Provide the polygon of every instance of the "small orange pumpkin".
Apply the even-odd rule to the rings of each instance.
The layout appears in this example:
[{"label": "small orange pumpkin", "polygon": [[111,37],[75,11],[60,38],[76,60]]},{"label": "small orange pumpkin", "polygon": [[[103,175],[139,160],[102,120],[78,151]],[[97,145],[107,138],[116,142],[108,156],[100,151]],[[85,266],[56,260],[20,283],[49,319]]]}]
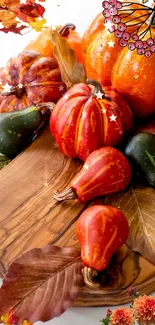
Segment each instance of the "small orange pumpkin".
[{"label": "small orange pumpkin", "polygon": [[[81,83],[75,85],[66,92],[56,105],[51,115],[50,122],[50,130],[55,139],[60,150],[67,156],[74,158],[80,158],[84,162],[91,152],[103,146],[115,146],[121,142],[126,132],[127,131],[131,131],[133,122],[133,118],[132,113],[129,107],[122,97],[111,87],[106,87],[103,89],[99,83],[91,80],[87,80],[88,85]],[[89,84],[93,85],[92,88]]]},{"label": "small orange pumpkin", "polygon": [[44,57],[37,52],[29,51],[24,51],[15,58],[11,58],[6,65],[6,67],[0,69],[0,113],[4,112],[21,110],[26,107],[43,102],[57,102],[66,90],[66,86],[61,79],[61,74],[58,65],[57,61],[54,57],[52,58]]},{"label": "small orange pumpkin", "polygon": [[[30,42],[25,48],[25,50],[31,50],[36,51],[42,54],[43,56],[47,57],[51,57],[53,56],[53,52],[54,46],[52,40],[52,35],[53,31],[51,27],[42,31],[36,39],[36,40]],[[63,27],[57,26],[56,29],[62,37],[66,38],[68,44],[70,48],[74,50],[76,54],[78,62],[82,63],[83,62],[83,58],[82,49],[81,39],[79,35],[75,29],[76,28],[74,24],[67,24]]]}]

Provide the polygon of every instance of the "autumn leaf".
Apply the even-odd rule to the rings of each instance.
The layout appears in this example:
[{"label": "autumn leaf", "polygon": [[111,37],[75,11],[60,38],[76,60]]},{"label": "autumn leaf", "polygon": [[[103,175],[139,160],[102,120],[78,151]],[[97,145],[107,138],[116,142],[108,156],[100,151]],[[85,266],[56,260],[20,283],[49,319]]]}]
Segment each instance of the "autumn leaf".
[{"label": "autumn leaf", "polygon": [[[21,30],[30,26],[27,25],[31,22],[32,22],[36,23],[36,19],[41,17],[42,18],[45,11],[45,8],[40,4],[35,2],[35,0],[0,0],[0,19],[1,25],[5,27],[4,28],[0,28],[0,31],[2,31],[6,33],[11,32],[21,34]],[[35,28],[38,29],[36,30],[41,31],[41,25]],[[21,28],[17,27],[18,23],[22,26]],[[44,2],[44,0],[40,0],[39,2]],[[28,23],[26,24],[22,24],[22,22]]]},{"label": "autumn leaf", "polygon": [[142,256],[146,258],[155,264],[155,237],[154,233],[155,227],[155,191],[153,188],[145,187],[135,186],[126,191],[120,193],[115,195],[109,196],[105,199],[105,204],[118,208],[125,214],[128,220],[130,227],[130,233],[128,238],[127,243],[132,250],[139,252]]},{"label": "autumn leaf", "polygon": [[12,307],[16,307],[16,314],[19,318],[19,323],[28,318],[30,322],[35,322],[39,320],[43,321],[47,321],[62,314],[66,309],[72,305],[74,301],[78,296],[80,289],[83,284],[82,265],[79,251],[73,248],[60,248],[56,246],[49,245],[41,249],[34,249],[14,260],[10,266],[6,275],[3,280],[3,284],[0,290],[0,316]]},{"label": "autumn leaf", "polygon": [[15,13],[11,11],[1,10],[0,13],[0,20],[2,23],[4,27],[8,28],[12,26],[12,25],[16,25],[17,24],[16,19],[16,15]]},{"label": "autumn leaf", "polygon": [[29,25],[34,29],[35,29],[36,32],[41,32],[43,28],[47,27],[43,25],[47,24],[46,23],[46,19],[35,19],[35,22],[30,22]]},{"label": "autumn leaf", "polygon": [[1,31],[5,33],[12,32],[16,34],[21,34],[21,31],[25,29],[26,27],[27,29],[27,26],[23,26],[23,25],[19,27],[15,27],[11,26],[11,28],[0,28],[0,32]]},{"label": "autumn leaf", "polygon": [[45,13],[45,9],[42,5],[38,4],[35,4],[35,8],[38,13],[38,17],[39,16],[43,17],[44,11]]},{"label": "autumn leaf", "polygon": [[26,16],[30,16],[31,17],[36,18],[41,16],[42,17],[45,11],[44,7],[38,4],[33,4],[33,6],[30,2],[30,4],[25,4],[27,5],[23,4],[20,7],[21,14],[22,13],[26,15]]},{"label": "autumn leaf", "polygon": [[75,52],[68,46],[67,42],[58,32],[54,31],[52,37],[52,38],[54,45],[54,54],[58,62],[61,72],[62,79],[64,82],[68,87],[69,88],[73,85],[80,82],[85,82],[86,79],[85,72],[83,65],[77,62],[77,60]]}]

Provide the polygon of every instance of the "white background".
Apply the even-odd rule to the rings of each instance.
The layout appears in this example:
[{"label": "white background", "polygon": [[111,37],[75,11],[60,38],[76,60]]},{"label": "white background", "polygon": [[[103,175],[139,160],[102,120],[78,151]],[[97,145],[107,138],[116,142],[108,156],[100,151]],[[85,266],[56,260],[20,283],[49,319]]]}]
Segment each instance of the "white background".
[{"label": "white background", "polygon": [[[93,18],[102,10],[102,0],[46,0],[46,11],[45,18],[47,19],[48,25],[53,25],[69,23],[70,22],[75,24],[80,34],[82,35],[85,29]],[[71,308],[67,311],[60,318],[54,319],[46,324],[48,325],[92,325],[99,324],[99,321],[105,316],[107,308]],[[7,34],[3,34],[1,31],[0,36],[0,66],[3,66],[10,57],[15,55],[21,51],[31,39],[35,39],[36,35],[36,32],[31,32],[23,36],[15,35],[11,33]],[[39,325],[39,321],[37,324]]]}]

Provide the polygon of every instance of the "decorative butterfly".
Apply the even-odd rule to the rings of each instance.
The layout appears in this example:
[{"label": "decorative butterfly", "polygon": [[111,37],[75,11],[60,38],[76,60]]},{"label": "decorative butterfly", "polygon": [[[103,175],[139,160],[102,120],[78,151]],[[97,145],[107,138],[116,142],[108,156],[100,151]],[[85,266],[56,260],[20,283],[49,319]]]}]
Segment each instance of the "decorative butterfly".
[{"label": "decorative butterfly", "polygon": [[102,2],[103,9],[104,7],[103,14],[105,18],[105,25],[109,32],[114,33],[115,37],[118,38],[118,42],[120,46],[124,47],[128,47],[130,51],[137,50],[138,55],[145,55],[148,59],[155,51],[155,33],[152,32],[152,27],[155,26],[155,3],[153,9],[145,4],[149,0],[143,0],[143,3],[135,2],[122,2],[119,0],[106,0]]}]

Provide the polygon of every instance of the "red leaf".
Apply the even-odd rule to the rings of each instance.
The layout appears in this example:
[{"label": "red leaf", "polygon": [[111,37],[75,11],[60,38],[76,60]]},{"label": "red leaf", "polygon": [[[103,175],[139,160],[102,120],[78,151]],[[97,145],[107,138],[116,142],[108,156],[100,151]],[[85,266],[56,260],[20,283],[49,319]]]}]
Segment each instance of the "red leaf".
[{"label": "red leaf", "polygon": [[38,4],[29,5],[25,4],[24,4],[20,6],[20,9],[21,13],[22,13],[27,16],[36,18],[41,16],[42,17],[45,11],[45,8],[42,6]]},{"label": "red leaf", "polygon": [[45,11],[45,9],[42,5],[38,4],[35,4],[36,10],[37,10],[39,15],[40,15],[42,18]]},{"label": "red leaf", "polygon": [[62,314],[67,308],[71,306],[78,295],[81,287],[83,284],[83,277],[81,271],[82,265],[79,251],[73,248],[61,248],[49,245],[41,249],[34,249],[18,258],[11,264],[5,277],[4,276],[3,284],[0,290],[0,315],[1,315],[14,306],[16,309],[16,315],[19,316],[19,323],[28,318],[30,322],[35,322],[39,320],[43,321],[47,321]]},{"label": "red leaf", "polygon": [[42,6],[38,4],[35,4],[28,0],[26,4],[21,4],[21,6],[15,10],[18,17],[18,18],[24,22],[28,22],[35,21],[35,18],[42,17],[45,11],[45,8]]},{"label": "red leaf", "polygon": [[28,27],[23,25],[19,27],[2,28],[0,30],[1,31],[5,33],[11,32],[17,34],[21,34],[21,31],[25,29],[26,28]]},{"label": "red leaf", "polygon": [[29,14],[34,8],[34,6],[32,5],[24,5],[24,4],[20,6],[20,11],[25,14],[28,15],[29,15]]}]

